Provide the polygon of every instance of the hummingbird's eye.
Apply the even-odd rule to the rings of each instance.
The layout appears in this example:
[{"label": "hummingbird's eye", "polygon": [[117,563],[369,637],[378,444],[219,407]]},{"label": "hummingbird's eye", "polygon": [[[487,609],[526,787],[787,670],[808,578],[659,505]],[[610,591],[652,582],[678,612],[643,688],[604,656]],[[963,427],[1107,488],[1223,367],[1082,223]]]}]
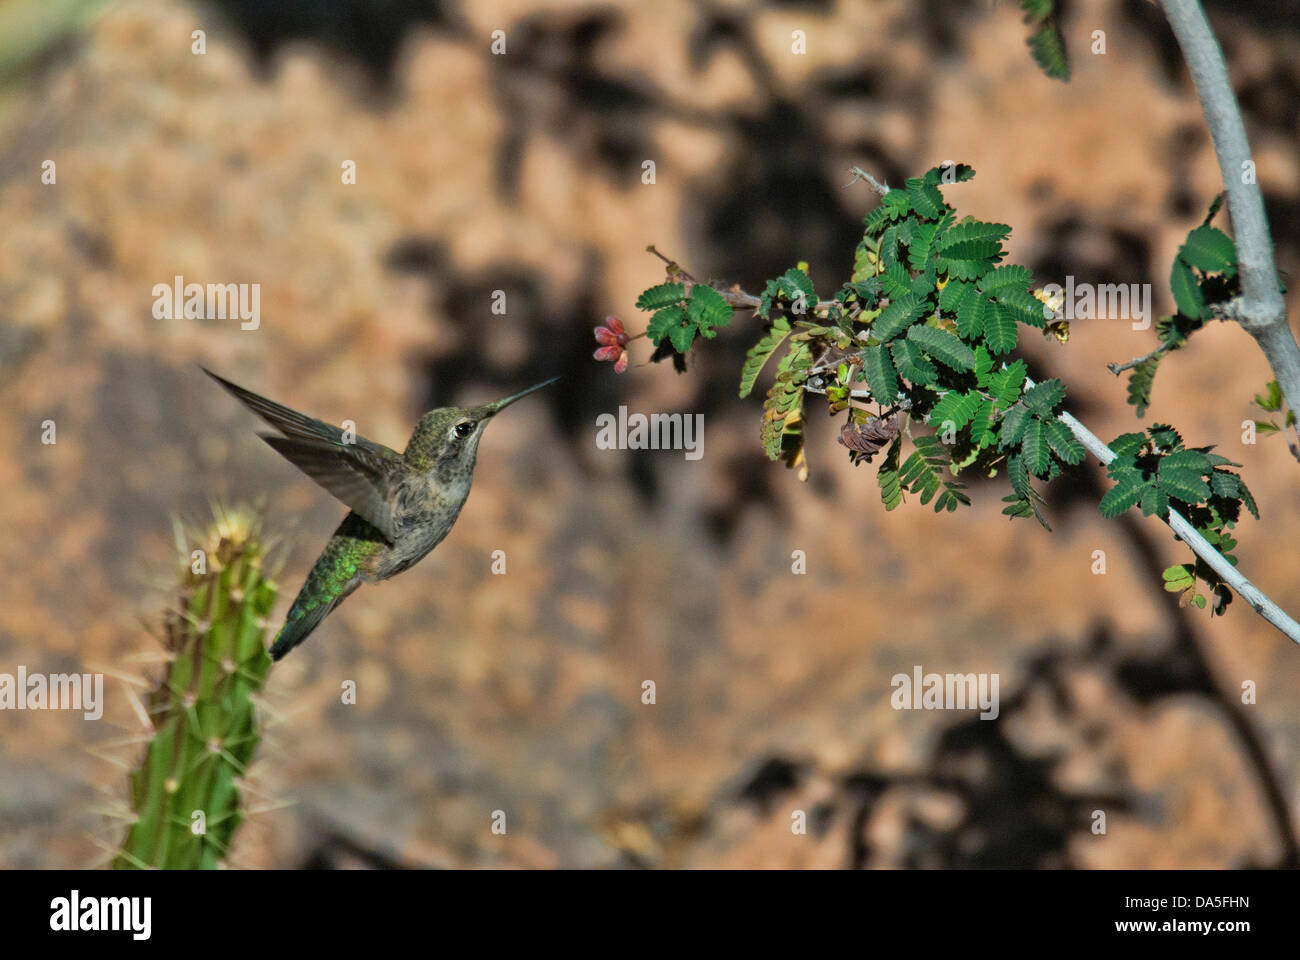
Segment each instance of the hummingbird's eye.
[{"label": "hummingbird's eye", "polygon": [[473,432],[475,428],[475,423],[469,420],[458,422],[453,428],[455,436],[462,439],[469,437]]}]

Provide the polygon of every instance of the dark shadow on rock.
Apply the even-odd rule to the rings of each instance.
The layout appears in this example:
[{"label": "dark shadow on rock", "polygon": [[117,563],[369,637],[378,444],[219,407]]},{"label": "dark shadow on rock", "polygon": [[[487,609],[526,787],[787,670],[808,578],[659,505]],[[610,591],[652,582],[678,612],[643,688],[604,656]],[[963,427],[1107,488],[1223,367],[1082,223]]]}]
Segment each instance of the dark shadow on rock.
[{"label": "dark shadow on rock", "polygon": [[394,65],[407,35],[417,27],[461,35],[466,31],[456,3],[445,0],[266,0],[212,0],[225,18],[245,36],[258,66],[265,70],[279,49],[294,42],[312,42],[361,66],[372,82],[382,89],[391,86]]},{"label": "dark shadow on rock", "polygon": [[778,757],[765,760],[739,792],[740,799],[755,804],[763,814],[769,814],[781,795],[798,787],[802,774],[800,766],[788,760]]},{"label": "dark shadow on rock", "polygon": [[[1064,748],[1030,751],[1010,731],[1040,718],[1045,704],[1052,714],[1052,724],[1073,732],[1066,742],[1095,743],[1114,731],[1106,720],[1085,719],[1071,694],[1075,675],[1101,675],[1116,695],[1143,710],[1159,708],[1173,698],[1196,698],[1210,703],[1233,729],[1261,788],[1278,834],[1279,856],[1272,862],[1236,864],[1240,867],[1296,867],[1296,843],[1288,820],[1280,818],[1279,803],[1285,812],[1285,789],[1267,762],[1258,737],[1227,691],[1219,689],[1195,647],[1176,637],[1160,645],[1119,645],[1109,626],[1101,624],[1078,650],[1066,651],[1050,637],[1028,664],[1021,687],[1001,696],[998,717],[986,720],[970,712],[939,733],[922,766],[904,773],[867,767],[839,776],[834,795],[816,812],[819,834],[837,823],[847,824],[846,866],[870,867],[877,852],[869,840],[883,800],[891,794],[902,803],[903,832],[899,847],[889,851],[906,869],[1014,868],[1080,868],[1071,846],[1091,834],[1100,810],[1108,820],[1118,814],[1160,820],[1159,799],[1141,795],[1127,778],[1108,770],[1108,784],[1093,791],[1063,788],[1056,772],[1072,758]],[[735,798],[756,805],[760,817],[772,817],[784,796],[797,789],[808,774],[804,765],[790,758],[772,755],[762,762]],[[956,816],[938,819],[923,814],[924,799],[956,804]]]},{"label": "dark shadow on rock", "polygon": [[576,14],[549,12],[526,15],[507,30],[508,55],[501,58],[491,78],[506,123],[497,160],[497,187],[507,199],[517,196],[520,168],[530,138],[543,132],[574,153],[579,164],[605,172],[613,182],[629,186],[639,184],[641,164],[652,157],[650,115],[663,111],[663,103],[650,80],[637,73],[615,74],[601,66],[602,47],[616,40],[626,16],[615,8],[585,10]]}]

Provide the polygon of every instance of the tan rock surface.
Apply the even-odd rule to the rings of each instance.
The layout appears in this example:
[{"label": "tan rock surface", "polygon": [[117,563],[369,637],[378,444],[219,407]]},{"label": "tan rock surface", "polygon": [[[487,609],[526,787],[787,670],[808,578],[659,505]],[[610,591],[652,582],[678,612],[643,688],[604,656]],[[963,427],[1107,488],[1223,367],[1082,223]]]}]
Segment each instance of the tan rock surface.
[{"label": "tan rock surface", "polygon": [[[467,3],[456,28],[416,25],[377,75],[327,45],[300,37],[255,60],[247,33],[209,7],[168,0],[125,0],[7,93],[0,136],[0,423],[2,511],[0,669],[142,668],[125,659],[148,645],[140,623],[166,603],[172,514],[201,519],[211,498],[264,499],[286,546],[283,609],[343,510],[256,439],[253,421],[197,371],[200,362],[270,397],[398,447],[428,405],[500,394],[553,374],[566,379],[488,430],[470,502],[450,538],[414,571],[358,593],[272,674],[268,702],[279,717],[255,770],[265,806],[240,836],[239,865],[366,864],[378,857],[417,865],[810,867],[999,864],[1204,867],[1276,862],[1280,849],[1254,771],[1222,713],[1168,654],[1175,622],[1190,621],[1220,690],[1258,682],[1259,704],[1245,708],[1293,812],[1300,745],[1300,651],[1238,603],[1223,621],[1170,613],[1130,530],[1152,539],[1161,565],[1183,559],[1163,526],[1102,522],[1087,484],[1055,505],[1053,534],[1000,517],[997,487],[976,486],[974,509],[942,518],[915,504],[886,517],[870,469],[854,470],[819,415],[810,425],[810,484],[761,457],[758,402],[735,400],[734,378],[754,332],[738,321],[679,377],[638,342],[626,376],[591,361],[591,328],[608,312],[641,329],[632,303],[662,269],[643,249],[653,242],[704,275],[757,283],[804,258],[823,287],[844,278],[867,191],[838,189],[851,162],[896,179],[950,158],[975,165],[978,178],[952,193],[960,211],[1013,224],[1012,255],[1049,278],[1152,283],[1163,312],[1170,258],[1218,189],[1217,168],[1191,88],[1162,65],[1164,34],[1114,0],[1076,2],[1067,23],[1076,76],[1067,87],[1039,75],[1013,5],[881,3],[782,9],[720,3],[749,32],[762,75],[725,43],[697,70],[688,51],[704,34],[697,4]],[[1240,462],[1266,518],[1241,530],[1241,567],[1288,610],[1300,610],[1296,540],[1300,474],[1277,437],[1249,447],[1237,441],[1269,369],[1252,340],[1236,327],[1213,325],[1162,368],[1148,422],[1167,420]],[[80,749],[134,731],[130,708],[111,679],[107,724],[56,714],[0,713],[0,865],[88,865],[117,831],[96,816],[96,787],[120,796],[124,772]],[[1297,36],[1231,16],[1212,8],[1245,101],[1284,272],[1298,270]],[[1155,340],[1116,320],[1076,323],[1069,346],[1030,341],[1030,355],[1070,385],[1072,407],[1104,438],[1137,426],[1105,364],[1144,352]],[[890,708],[890,677],[917,664],[938,672],[997,671],[1005,703],[998,723]],[[636,411],[704,411],[705,457],[596,450],[595,416],[623,404]],[[260,283],[262,328],[243,332],[236,321],[154,320],[151,288],[179,274],[188,280]],[[1151,657],[1176,692],[1141,703],[1121,666]],[[491,30],[507,30],[507,57],[487,54]],[[1088,54],[1091,30],[1107,31],[1108,53]],[[57,160],[58,184],[40,184],[42,160]],[[807,551],[808,575],[791,575],[791,551]],[[44,418],[58,423],[57,445],[38,442]],[[808,55],[789,53],[794,29],[807,31]],[[1105,837],[1088,831],[1097,808],[1109,811]],[[495,549],[507,551],[507,575],[488,573]],[[189,52],[194,28],[207,30],[207,54]],[[494,810],[506,811],[508,836],[491,835]],[[641,160],[656,160],[656,184],[641,184]],[[790,832],[793,810],[808,813],[808,834]],[[339,703],[345,680],[358,683],[357,705]],[[1093,550],[1106,551],[1108,574],[1092,575]],[[339,182],[343,161],[356,161],[357,184]],[[496,289],[508,295],[506,316],[490,312]]]}]

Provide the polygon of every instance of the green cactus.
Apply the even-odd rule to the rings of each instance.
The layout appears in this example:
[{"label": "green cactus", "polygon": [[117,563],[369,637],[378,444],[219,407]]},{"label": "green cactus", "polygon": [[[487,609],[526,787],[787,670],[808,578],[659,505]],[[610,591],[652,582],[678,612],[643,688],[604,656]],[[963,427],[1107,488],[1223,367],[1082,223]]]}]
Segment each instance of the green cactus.
[{"label": "green cactus", "polygon": [[265,647],[266,619],[275,600],[275,589],[264,566],[266,555],[256,514],[250,510],[216,510],[214,521],[192,554],[182,542],[184,557],[180,603],[165,623],[164,642],[170,656],[163,677],[146,702],[154,729],[142,761],[130,778],[132,822],[112,868],[210,869],[219,866],[243,817],[237,780],[245,774],[261,736],[253,697],[261,688],[272,662]]}]

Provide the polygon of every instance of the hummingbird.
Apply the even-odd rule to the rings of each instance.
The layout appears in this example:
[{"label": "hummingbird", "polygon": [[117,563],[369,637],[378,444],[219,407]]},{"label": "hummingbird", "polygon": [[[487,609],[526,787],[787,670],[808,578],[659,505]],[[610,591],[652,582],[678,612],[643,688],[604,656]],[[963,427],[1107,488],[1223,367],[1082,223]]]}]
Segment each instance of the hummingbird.
[{"label": "hummingbird", "polygon": [[441,407],[421,416],[403,453],[357,435],[349,437],[339,428],[262,397],[202,368],[217,383],[280,433],[258,436],[350,509],[317,560],[292,605],[269,653],[277,661],[306,639],[318,625],[362,583],[383,581],[408,569],[429,554],[450,532],[470,492],[479,443],[486,424],[509,405],[558,379],[553,378],[502,399],[472,407]]}]

